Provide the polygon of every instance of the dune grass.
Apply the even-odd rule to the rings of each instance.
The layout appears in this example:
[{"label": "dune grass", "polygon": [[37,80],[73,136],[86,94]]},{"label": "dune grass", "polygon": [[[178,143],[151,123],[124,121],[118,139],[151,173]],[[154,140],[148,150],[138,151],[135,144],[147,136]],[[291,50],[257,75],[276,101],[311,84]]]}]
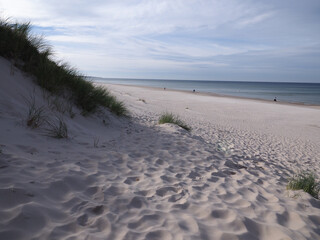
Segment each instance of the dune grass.
[{"label": "dune grass", "polygon": [[39,127],[45,122],[44,107],[37,107],[34,105],[30,105],[28,110],[27,121],[26,119],[27,126],[33,128],[37,128]]},{"label": "dune grass", "polygon": [[47,121],[47,125],[49,126],[46,130],[47,135],[51,137],[59,139],[66,138],[66,140],[69,136],[68,135],[68,128],[65,122],[62,117],[55,117],[57,118],[53,121]]},{"label": "dune grass", "polygon": [[33,92],[30,96],[30,98],[25,98],[25,100],[28,106],[28,111],[27,116],[25,121],[27,126],[33,129],[35,128],[39,128],[46,120],[47,119],[44,106],[38,106],[36,105],[35,96],[35,92]]},{"label": "dune grass", "polygon": [[52,49],[45,41],[42,37],[35,36],[31,34],[31,27],[30,23],[10,23],[9,20],[0,20],[0,56],[8,59],[18,68],[34,76],[38,85],[52,93],[64,97],[73,102],[85,113],[90,113],[96,111],[100,106],[109,108],[109,110],[117,115],[122,116],[127,114],[127,110],[123,103],[119,101],[104,88],[94,86],[93,83],[86,80],[85,76],[81,75],[76,69],[69,66],[68,64],[52,60],[53,53]]},{"label": "dune grass", "polygon": [[288,190],[299,190],[301,189],[306,192],[313,196],[313,197],[318,198],[320,189],[320,182],[316,180],[316,178],[315,174],[309,171],[303,171],[296,174],[291,178],[289,180],[287,187]]},{"label": "dune grass", "polygon": [[179,117],[171,113],[165,113],[161,115],[158,122],[160,123],[158,124],[170,123],[175,124],[179,126],[188,131],[192,130],[191,129],[188,125],[186,125],[183,121],[179,119]]}]

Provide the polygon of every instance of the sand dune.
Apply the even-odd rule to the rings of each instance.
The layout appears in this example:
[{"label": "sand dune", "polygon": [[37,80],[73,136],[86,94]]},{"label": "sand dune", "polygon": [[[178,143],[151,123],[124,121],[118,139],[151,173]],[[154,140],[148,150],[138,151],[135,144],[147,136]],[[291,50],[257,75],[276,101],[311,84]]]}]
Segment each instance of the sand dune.
[{"label": "sand dune", "polygon": [[[16,69],[14,75],[10,75],[10,63],[0,58],[1,81],[0,92],[0,194],[0,239],[273,239],[320,239],[320,201],[301,191],[290,192],[286,190],[287,178],[297,169],[313,169],[319,173],[320,140],[319,109],[228,98],[223,98],[178,92],[125,86],[107,85],[131,110],[131,118],[119,120],[107,112],[101,112],[98,116],[84,117],[75,109],[76,115],[73,119],[66,115],[64,117],[69,129],[70,138],[60,140],[48,137],[43,129],[31,129],[25,126],[24,117],[29,109],[23,98],[34,91],[38,104],[45,106],[48,116],[52,118],[57,114],[44,103],[42,91],[34,86],[31,80]],[[179,114],[192,128],[191,133],[171,124],[158,125],[157,120],[160,114],[166,110]]]}]

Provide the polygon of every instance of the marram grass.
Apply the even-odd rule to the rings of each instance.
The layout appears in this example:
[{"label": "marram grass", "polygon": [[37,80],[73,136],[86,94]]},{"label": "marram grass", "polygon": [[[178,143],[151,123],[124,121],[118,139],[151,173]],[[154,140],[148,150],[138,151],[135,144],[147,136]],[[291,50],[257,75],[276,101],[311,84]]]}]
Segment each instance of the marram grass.
[{"label": "marram grass", "polygon": [[49,126],[46,130],[47,135],[54,138],[60,139],[65,138],[65,139],[69,138],[68,133],[68,129],[67,125],[63,119],[62,117],[56,117],[56,119],[52,121],[47,121],[47,125]]},{"label": "marram grass", "polygon": [[302,190],[308,193],[313,196],[313,197],[318,198],[320,189],[320,182],[317,181],[314,173],[307,171],[303,171],[296,174],[291,178],[290,178],[286,188],[289,190]]},{"label": "marram grass", "polygon": [[46,43],[42,37],[38,37],[31,34],[31,27],[30,23],[11,23],[7,20],[0,20],[0,56],[9,59],[15,66],[28,73],[34,76],[38,85],[52,93],[62,96],[75,103],[78,107],[82,109],[83,113],[88,113],[96,111],[100,106],[107,107],[112,112],[119,116],[127,114],[127,110],[123,103],[119,101],[105,89],[95,86],[76,70],[65,63],[56,62],[51,59],[53,53],[52,48]]},{"label": "marram grass", "polygon": [[170,123],[175,124],[183,128],[188,131],[192,130],[191,129],[188,125],[186,125],[183,121],[179,119],[179,117],[171,113],[165,113],[161,115],[158,122],[160,123],[158,124]]}]

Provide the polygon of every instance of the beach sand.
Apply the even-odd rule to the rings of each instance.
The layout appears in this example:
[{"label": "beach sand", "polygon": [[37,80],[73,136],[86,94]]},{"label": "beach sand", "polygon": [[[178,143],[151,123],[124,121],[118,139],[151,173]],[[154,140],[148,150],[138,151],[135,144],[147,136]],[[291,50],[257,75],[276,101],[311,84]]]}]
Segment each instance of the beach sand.
[{"label": "beach sand", "polygon": [[[287,179],[296,171],[310,169],[320,173],[320,109],[316,108],[233,98],[209,96],[178,91],[118,85],[104,85],[130,109],[130,118],[118,118],[104,110],[93,116],[83,117],[78,109],[74,108],[75,117],[71,118],[66,112],[63,116],[69,131],[69,139],[50,138],[44,128],[31,129],[27,127],[25,121],[28,111],[27,99],[33,94],[37,106],[44,106],[48,119],[54,119],[59,113],[46,104],[48,96],[33,84],[32,79],[15,69],[12,75],[10,62],[0,58],[0,151],[0,239],[225,239],[320,239],[320,201],[301,191],[286,191]],[[190,132],[170,124],[158,125],[158,118],[165,111],[174,112],[192,128]]]}]

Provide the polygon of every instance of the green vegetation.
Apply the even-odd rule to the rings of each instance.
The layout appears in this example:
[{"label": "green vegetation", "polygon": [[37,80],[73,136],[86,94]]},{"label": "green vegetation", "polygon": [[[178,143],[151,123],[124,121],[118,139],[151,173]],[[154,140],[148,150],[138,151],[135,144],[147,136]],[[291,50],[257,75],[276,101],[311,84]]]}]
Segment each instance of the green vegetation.
[{"label": "green vegetation", "polygon": [[47,133],[47,135],[52,137],[60,139],[64,138],[68,138],[68,129],[66,124],[62,118],[63,117],[57,117],[55,121],[47,121],[49,128],[46,129]]},{"label": "green vegetation", "polygon": [[11,23],[7,20],[0,20],[0,56],[9,59],[15,66],[28,73],[36,77],[36,83],[45,89],[54,94],[61,96],[74,103],[82,110],[84,114],[93,112],[97,110],[99,106],[107,107],[112,112],[120,116],[127,114],[127,110],[122,102],[120,102],[105,89],[101,87],[97,87],[92,83],[86,80],[84,76],[80,74],[77,70],[71,67],[67,63],[56,62],[51,59],[52,55],[52,48],[46,44],[43,38],[35,36],[30,33],[31,27],[30,23]]},{"label": "green vegetation", "polygon": [[171,113],[164,113],[164,115],[163,113],[159,119],[159,124],[170,123],[175,124],[183,128],[188,131],[192,130],[191,129],[190,127],[186,125],[183,121],[179,119],[179,117],[174,115]]},{"label": "green vegetation", "polygon": [[320,189],[320,182],[317,181],[314,173],[307,171],[303,171],[295,175],[290,179],[288,184],[287,187],[288,190],[299,190],[301,189],[306,192],[313,196],[313,197],[318,198],[318,196]]},{"label": "green vegetation", "polygon": [[35,101],[35,95],[33,94],[30,99],[27,99],[26,101],[28,105],[28,112],[26,122],[27,126],[33,128],[37,128],[39,127],[46,121],[45,110],[43,106],[39,107],[36,106]]}]

